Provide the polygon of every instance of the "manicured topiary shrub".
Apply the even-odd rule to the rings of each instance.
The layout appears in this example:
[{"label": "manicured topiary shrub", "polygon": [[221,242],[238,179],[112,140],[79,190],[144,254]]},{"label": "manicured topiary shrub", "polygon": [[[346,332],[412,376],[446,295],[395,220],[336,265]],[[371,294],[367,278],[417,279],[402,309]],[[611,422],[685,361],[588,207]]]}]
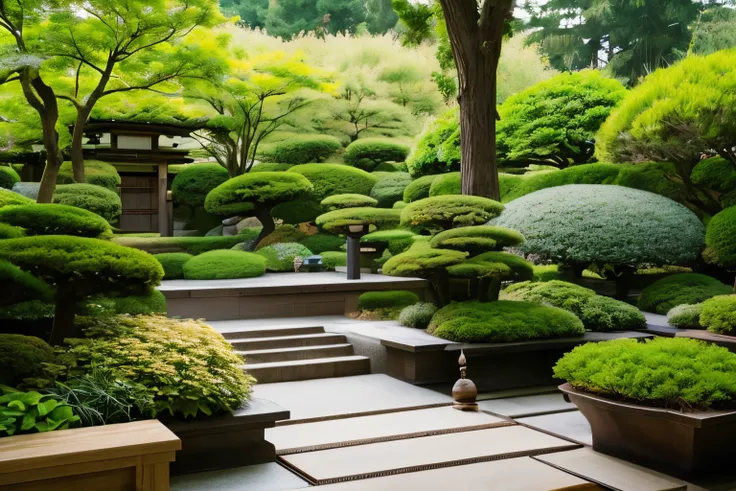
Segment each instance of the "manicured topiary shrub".
[{"label": "manicured topiary shrub", "polygon": [[363,293],[358,300],[358,309],[363,310],[390,309],[400,309],[417,303],[421,300],[415,293],[408,291],[397,290],[395,291],[380,291]]},{"label": "manicured topiary shrub", "polygon": [[408,146],[389,139],[377,138],[364,138],[353,142],[347,146],[344,155],[344,159],[347,164],[360,168],[369,172],[375,170],[381,164],[385,162],[403,162],[409,153],[409,148]]},{"label": "manicured topiary shrub", "polygon": [[402,209],[404,208],[409,204],[403,201],[398,201],[393,204],[392,208],[397,209]]},{"label": "manicured topiary shrub", "polygon": [[24,228],[27,235],[67,235],[96,238],[111,238],[112,231],[107,221],[97,214],[73,206],[58,204],[33,204],[7,207],[0,209],[0,222]]},{"label": "manicured topiary shrub", "polygon": [[162,253],[160,254],[155,254],[154,257],[161,265],[164,271],[164,275],[163,279],[169,280],[174,279],[179,279],[183,278],[183,265],[193,257],[191,254],[183,253]]},{"label": "manicured topiary shrub", "polygon": [[700,323],[700,316],[702,309],[702,304],[699,303],[695,304],[684,304],[671,308],[667,313],[667,320],[670,325],[678,328],[687,329],[700,329],[703,327]]},{"label": "manicured topiary shrub", "polygon": [[308,195],[303,198],[296,199],[276,205],[271,211],[272,216],[280,220],[284,223],[294,225],[308,222],[312,222],[325,211],[318,201],[313,197]]},{"label": "manicured topiary shrub", "polygon": [[371,197],[375,198],[378,202],[377,206],[384,208],[391,208],[393,204],[403,199],[404,191],[407,186],[412,180],[408,173],[404,173],[394,172],[382,177],[374,186],[371,192]]},{"label": "manicured topiary shrub", "polygon": [[176,204],[189,206],[193,208],[203,207],[208,193],[229,179],[228,171],[222,166],[216,163],[206,163],[204,164],[192,164],[183,166],[174,179],[171,186],[173,199]]},{"label": "manicured topiary shrub", "polygon": [[277,227],[274,232],[258,243],[257,247],[254,247],[254,251],[264,247],[278,243],[298,242],[307,237],[306,233],[300,230],[300,228],[294,225],[289,224],[285,224]]},{"label": "manicured topiary shrub", "polygon": [[399,225],[400,215],[400,210],[374,208],[348,208],[325,213],[317,218],[316,223],[319,227],[329,232],[336,233],[344,233],[344,229],[350,225],[369,224],[376,228],[394,228]]},{"label": "manicured topiary shrub", "polygon": [[721,295],[705,300],[702,304],[700,319],[700,324],[711,332],[729,335],[736,335],[736,295]]},{"label": "manicured topiary shrub", "polygon": [[528,281],[511,285],[501,293],[501,298],[509,300],[531,301],[535,303],[549,305],[564,309],[574,314],[583,321],[585,328],[595,331],[628,330],[645,328],[646,324],[643,314],[635,307],[621,301],[598,295],[592,290],[567,282],[554,280],[545,282],[532,282]]},{"label": "manicured topiary shrub", "polygon": [[426,175],[418,178],[412,181],[404,190],[403,201],[408,203],[429,197],[431,186],[434,181],[439,176],[433,175]]},{"label": "manicured topiary shrub", "polygon": [[13,205],[27,205],[34,204],[35,201],[22,195],[6,189],[0,188],[0,208]]},{"label": "manicured topiary shrub", "polygon": [[736,407],[736,355],[721,347],[686,338],[663,338],[659,337],[642,342],[632,339],[621,339],[578,346],[561,358],[554,367],[555,376],[567,381],[576,389],[612,399],[678,410],[706,409],[710,407]]},{"label": "manicured topiary shrub", "polygon": [[[85,160],[84,164],[85,180],[87,184],[91,184],[103,187],[115,192],[117,188],[121,183],[121,179],[115,167],[105,162],[94,160]],[[67,161],[61,165],[57,179],[57,184],[71,184],[76,182],[73,176],[72,162]]]},{"label": "manicured topiary shrub", "polygon": [[538,282],[544,282],[554,280],[559,280],[561,276],[558,265],[534,265],[534,274],[533,281]]},{"label": "manicured topiary shrub", "polygon": [[415,234],[411,231],[399,229],[381,230],[367,234],[361,238],[361,245],[368,247],[373,247],[382,250],[386,249],[392,254],[399,254],[406,251],[414,242]]},{"label": "manicured topiary shrub", "polygon": [[736,206],[736,165],[730,161],[718,156],[700,161],[694,168],[690,177],[693,183],[703,188],[710,189],[718,193],[717,200],[724,209],[729,207]]},{"label": "manicured topiary shrub", "polygon": [[455,108],[447,112],[435,120],[421,136],[416,148],[407,161],[409,172],[415,177],[452,171],[458,171],[460,166],[460,142],[459,111]]},{"label": "manicured topiary shrub", "polygon": [[24,230],[20,227],[12,226],[4,223],[0,223],[0,239],[4,239],[15,238],[21,237],[25,235]]},{"label": "manicured topiary shrub", "polygon": [[112,299],[114,303],[114,314],[140,315],[154,315],[158,314],[162,315],[166,315],[166,300],[164,294],[157,290],[153,290],[147,295],[138,295],[119,297]]},{"label": "manicured topiary shrub", "polygon": [[306,164],[292,167],[286,174],[295,173],[304,176],[314,187],[314,195],[320,200],[338,194],[356,194],[369,195],[371,190],[378,180],[375,176],[360,169],[338,164]]},{"label": "manicured topiary shrub", "polygon": [[120,236],[113,238],[113,242],[124,246],[139,249],[154,254],[174,252],[182,252],[195,255],[212,250],[229,249],[247,239],[247,237],[239,236],[190,237],[134,237]]},{"label": "manicured topiary shrub", "polygon": [[461,174],[457,171],[452,173],[442,174],[437,176],[432,182],[429,192],[429,196],[458,195],[462,194]]},{"label": "manicured topiary shrub", "polygon": [[258,254],[240,251],[229,250],[208,251],[191,259],[183,265],[184,278],[196,280],[233,279],[258,277],[264,275],[266,268],[266,259]]},{"label": "manicured topiary shrub", "polygon": [[332,211],[340,209],[362,207],[374,207],[378,205],[378,201],[376,199],[369,196],[358,194],[336,194],[328,197],[322,200],[321,204],[325,209],[327,211]]},{"label": "manicured topiary shrub", "polygon": [[707,249],[711,254],[708,258],[712,258],[712,262],[720,265],[724,267],[736,267],[736,206],[732,206],[713,216],[708,225],[705,238]]},{"label": "manicured topiary shrub", "polygon": [[652,193],[616,186],[594,185],[570,185],[541,190],[508,203],[501,216],[490,223],[519,231],[527,241],[519,247],[523,253],[534,254],[557,262],[589,264],[595,262],[614,265],[667,264],[685,264],[697,259],[704,242],[704,227],[696,215],[682,205],[666,198]]},{"label": "manicured topiary shrub", "polygon": [[312,255],[312,251],[303,245],[298,243],[290,242],[292,243],[278,243],[268,246],[259,249],[257,253],[266,259],[266,266],[269,271],[281,272],[294,271],[294,260],[298,257],[304,259]]},{"label": "manicured topiary shrub", "polygon": [[8,189],[12,189],[14,184],[20,182],[20,177],[16,171],[11,167],[4,165],[0,165],[0,188]]},{"label": "manicured topiary shrub", "polygon": [[116,222],[119,218],[122,211],[122,203],[119,195],[115,192],[100,186],[89,184],[67,184],[57,186],[53,198],[53,203],[77,207],[94,213],[102,217],[110,223]]},{"label": "manicured topiary shrub", "polygon": [[375,168],[375,172],[408,172],[408,167],[405,162],[385,162],[380,164]]},{"label": "manicured topiary shrub", "polygon": [[437,311],[438,309],[433,303],[421,302],[408,306],[401,310],[398,320],[403,326],[412,328],[423,329],[427,328],[433,316]]},{"label": "manicured topiary shrub", "polygon": [[335,270],[336,267],[345,267],[347,264],[347,253],[340,251],[328,251],[321,254],[322,258],[322,262],[326,269],[331,270]]},{"label": "manicured topiary shrub", "polygon": [[560,337],[572,337],[584,334],[583,323],[573,314],[562,309],[525,302],[502,300],[488,303],[474,302],[463,302],[450,304],[442,308],[433,317],[427,332],[438,337],[452,341],[471,343],[496,343]]},{"label": "manicured topiary shrub", "polygon": [[533,276],[533,265],[523,258],[509,253],[497,251],[489,251],[473,257],[458,265],[449,266],[447,270],[451,277],[472,279],[473,278],[482,278],[497,277],[504,281],[523,281],[530,280]]},{"label": "manicured topiary shrub", "polygon": [[639,308],[645,311],[665,314],[674,307],[684,304],[696,304],[715,296],[733,293],[732,288],[709,276],[695,273],[682,273],[666,277],[645,288],[640,295],[637,302]]},{"label": "manicured topiary shrub", "polygon": [[50,300],[53,296],[53,290],[43,281],[5,260],[0,260],[0,305],[7,305],[30,300]]},{"label": "manicured topiary shrub", "polygon": [[317,234],[311,235],[298,241],[302,245],[317,255],[330,251],[341,251],[346,242],[344,238],[332,234],[318,233]]},{"label": "manicured topiary shrub", "polygon": [[291,168],[294,165],[292,164],[272,163],[268,162],[257,163],[249,172],[270,172],[285,171]]},{"label": "manicured topiary shrub", "polygon": [[505,207],[499,203],[490,199],[474,196],[438,196],[423,199],[411,203],[401,211],[401,225],[405,227],[419,230],[434,231],[443,230],[459,226],[480,225],[499,215]]},{"label": "manicured topiary shrub", "polygon": [[52,363],[54,359],[53,349],[44,341],[36,337],[13,334],[0,334],[0,385],[15,387],[25,378],[33,377],[43,374],[43,363]]},{"label": "manicured topiary shrub", "polygon": [[464,251],[468,252],[471,257],[487,251],[499,250],[505,247],[514,247],[523,243],[525,238],[517,231],[501,227],[480,225],[476,226],[460,227],[444,231],[437,234],[430,239],[430,246],[437,248],[450,249]]},{"label": "manicured topiary shrub", "polygon": [[271,153],[270,158],[272,161],[284,164],[305,164],[315,162],[322,162],[343,147],[338,139],[334,137],[326,135],[299,135],[284,140],[275,144]]}]

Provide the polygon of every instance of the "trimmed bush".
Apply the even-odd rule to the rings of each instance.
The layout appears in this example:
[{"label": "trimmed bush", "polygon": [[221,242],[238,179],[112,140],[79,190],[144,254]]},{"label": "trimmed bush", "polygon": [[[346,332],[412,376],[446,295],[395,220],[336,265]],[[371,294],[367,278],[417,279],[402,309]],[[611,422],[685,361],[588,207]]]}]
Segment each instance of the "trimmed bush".
[{"label": "trimmed bush", "polygon": [[43,371],[42,363],[52,363],[54,359],[53,349],[44,341],[36,337],[13,334],[0,334],[0,384],[14,387],[21,383],[23,379],[41,375]]},{"label": "trimmed bush", "polygon": [[[85,179],[86,183],[103,187],[114,192],[121,183],[121,179],[115,167],[105,162],[94,160],[85,160],[84,165]],[[57,179],[57,184],[69,184],[76,183],[73,176],[72,162],[68,161],[61,165]]]},{"label": "trimmed bush", "polygon": [[2,223],[0,223],[0,239],[6,239],[22,237],[25,235],[24,230],[20,227],[18,227]]},{"label": "trimmed bush", "polygon": [[277,227],[271,234],[260,241],[255,249],[257,250],[264,247],[278,243],[298,242],[307,237],[306,233],[301,231],[299,227],[289,224],[285,224]]},{"label": "trimmed bush", "polygon": [[705,300],[702,304],[700,319],[700,324],[709,331],[720,334],[732,335],[736,335],[736,295],[721,295]]},{"label": "trimmed bush", "polygon": [[320,215],[324,213],[324,209],[317,200],[310,196],[291,200],[287,202],[281,203],[275,206],[271,211],[272,216],[282,221],[283,223],[295,225],[303,223],[312,222]]},{"label": "trimmed bush", "polygon": [[402,310],[399,316],[399,321],[403,326],[411,328],[424,329],[428,327],[433,315],[437,312],[438,308],[432,303],[421,302],[406,307]]},{"label": "trimmed bush", "polygon": [[667,320],[670,325],[678,328],[687,329],[702,329],[703,326],[701,325],[699,320],[702,309],[702,304],[698,303],[699,304],[685,304],[674,307],[667,312]]},{"label": "trimmed bush", "polygon": [[112,224],[118,220],[122,211],[122,203],[120,197],[117,193],[106,188],[100,186],[89,184],[68,184],[57,186],[53,197],[53,203],[77,207],[99,215]]},{"label": "trimmed bush", "polygon": [[329,270],[333,270],[337,267],[343,267],[347,266],[347,253],[340,251],[328,251],[321,254],[322,258],[323,265]]},{"label": "trimmed bush", "polygon": [[717,295],[727,295],[734,292],[732,288],[709,276],[695,273],[682,273],[666,277],[645,288],[640,295],[637,302],[639,308],[646,311],[665,315],[670,309],[683,304],[697,304]]},{"label": "trimmed bush", "polygon": [[398,226],[400,218],[400,210],[373,208],[348,208],[325,213],[317,218],[316,223],[319,227],[333,233],[344,233],[344,229],[350,225],[369,224],[377,228],[393,228]]},{"label": "trimmed bush", "polygon": [[578,336],[585,333],[583,324],[575,315],[562,309],[525,302],[503,300],[489,303],[471,302],[463,302],[450,304],[439,310],[433,317],[427,332],[441,338],[456,342],[477,343],[497,343],[549,338]]},{"label": "trimmed bush", "polygon": [[28,205],[36,203],[34,200],[12,191],[0,188],[0,209],[1,209],[7,206],[18,205]]},{"label": "trimmed bush", "polygon": [[408,168],[412,176],[416,177],[454,171],[458,171],[460,167],[460,143],[459,110],[455,108],[445,113],[432,122],[420,137],[415,150],[407,161]]},{"label": "trimmed bush", "polygon": [[230,279],[249,278],[261,276],[266,272],[266,259],[258,254],[248,252],[229,250],[218,250],[203,253],[187,261],[183,266],[184,278],[188,279],[199,280]]},{"label": "trimmed bush", "polygon": [[391,257],[383,266],[383,274],[390,276],[415,277],[427,277],[432,275],[439,271],[443,271],[448,267],[458,264],[464,261],[466,257],[466,253],[451,250],[433,249],[426,245],[420,246],[415,245],[405,252]]},{"label": "trimmed bush", "polygon": [[736,166],[731,162],[719,156],[701,160],[694,168],[690,176],[693,183],[701,187],[710,189],[718,193],[717,200],[724,209],[729,207],[736,206]]},{"label": "trimmed bush", "polygon": [[266,259],[266,268],[270,271],[281,272],[294,271],[294,261],[297,256],[305,259],[314,253],[302,244],[291,242],[293,243],[278,243],[264,247],[259,249],[257,253]]},{"label": "trimmed bush", "polygon": [[418,303],[420,299],[415,293],[408,291],[397,290],[393,291],[380,291],[363,293],[358,300],[358,306],[359,310],[399,309]]},{"label": "trimmed bush", "polygon": [[364,138],[353,142],[347,146],[344,155],[344,161],[348,164],[370,172],[374,170],[381,164],[387,162],[403,162],[409,153],[409,148],[408,146],[389,139],[375,138]]},{"label": "trimmed bush", "polygon": [[245,174],[228,180],[211,191],[207,196],[205,202],[205,208],[207,212],[220,216],[254,216],[258,209],[269,209],[282,202],[288,201],[311,191],[313,188],[307,179],[295,173],[285,172],[263,172],[254,174]]},{"label": "trimmed bush", "polygon": [[157,290],[153,290],[147,295],[138,295],[113,298],[115,314],[140,315],[153,315],[157,314],[166,315],[166,300],[164,294]]},{"label": "trimmed bush", "polygon": [[297,241],[302,245],[317,255],[330,251],[342,251],[342,250],[346,243],[345,238],[321,232],[316,234],[308,236],[305,238]]},{"label": "trimmed bush", "polygon": [[538,282],[544,282],[561,279],[561,275],[559,271],[559,266],[553,264],[551,265],[535,265],[533,269],[534,273],[533,281]]},{"label": "trimmed bush", "polygon": [[533,276],[533,265],[523,258],[510,253],[495,251],[488,251],[469,259],[458,265],[449,266],[447,270],[450,276],[458,278],[480,278],[497,277],[504,281],[521,281],[530,280]]},{"label": "trimmed bush", "polygon": [[402,200],[405,188],[411,182],[411,178],[408,173],[397,173],[391,173],[381,176],[371,191],[371,197],[375,198],[378,202],[377,206],[383,208],[391,208],[393,204]]},{"label": "trimmed bush", "polygon": [[704,242],[704,228],[697,216],[681,204],[655,194],[617,186],[595,185],[570,185],[541,190],[508,203],[501,216],[489,223],[519,231],[527,241],[519,247],[524,254],[532,254],[561,263],[577,263],[588,264],[595,262],[614,265],[669,264],[687,264],[698,257]]},{"label": "trimmed bush", "polygon": [[380,164],[375,168],[375,172],[408,172],[408,167],[405,162],[385,162]]},{"label": "trimmed bush", "polygon": [[450,249],[468,252],[471,257],[482,253],[488,251],[500,250],[506,247],[514,247],[523,243],[524,239],[522,235],[516,231],[501,227],[481,225],[477,226],[460,227],[444,231],[437,234],[430,239],[430,246],[437,248]]},{"label": "trimmed bush", "polygon": [[15,226],[22,227],[28,235],[65,235],[95,238],[109,238],[113,234],[107,221],[100,216],[86,210],[72,206],[57,204],[35,204],[29,205],[10,206],[0,209],[0,222]]},{"label": "trimmed bush", "polygon": [[11,190],[15,184],[21,181],[20,177],[16,171],[11,167],[4,165],[0,165],[0,188]]},{"label": "trimmed bush", "polygon": [[429,196],[458,195],[462,194],[462,185],[460,172],[455,172],[451,173],[443,174],[437,176],[432,182],[429,192]]},{"label": "trimmed bush", "polygon": [[185,253],[162,253],[160,254],[155,254],[154,257],[161,265],[164,271],[164,275],[163,279],[169,280],[174,279],[179,279],[183,278],[183,265],[195,256]]},{"label": "trimmed bush", "polygon": [[4,260],[0,260],[0,305],[7,305],[30,300],[50,300],[53,296],[53,291],[45,282],[24,271],[10,262]]},{"label": "trimmed bush", "polygon": [[397,229],[391,230],[381,230],[364,235],[360,240],[361,244],[367,247],[373,247],[377,249],[387,249],[392,254],[398,254],[406,251],[414,242],[415,235],[412,231]]},{"label": "trimmed bush", "polygon": [[554,367],[554,375],[569,382],[575,389],[617,400],[678,410],[706,409],[712,407],[736,407],[736,355],[721,347],[685,338],[663,338],[659,337],[642,342],[634,339],[621,339],[578,346],[561,358]]},{"label": "trimmed bush", "polygon": [[290,164],[275,163],[265,162],[261,162],[252,167],[250,171],[251,173],[256,172],[271,172],[286,171],[290,169],[294,165]]},{"label": "trimmed bush", "polygon": [[402,209],[404,208],[409,204],[403,201],[398,201],[393,204],[392,208],[397,209]]},{"label": "trimmed bush", "polygon": [[373,187],[378,180],[375,176],[360,169],[338,164],[306,164],[292,167],[286,174],[294,173],[304,176],[314,187],[314,192],[318,200],[322,200],[330,196],[341,194],[356,194],[369,195]]},{"label": "trimmed bush", "polygon": [[434,181],[439,176],[435,175],[429,175],[420,177],[412,181],[404,190],[403,201],[408,203],[429,197],[431,186]]},{"label": "trimmed bush", "polygon": [[182,252],[188,254],[195,255],[214,250],[229,249],[249,238],[239,235],[237,236],[190,237],[132,237],[124,236],[114,237],[112,241],[117,244],[145,251],[154,254]]},{"label": "trimmed bush", "polygon": [[480,225],[499,215],[505,207],[499,203],[490,199],[474,196],[439,196],[427,198],[413,202],[401,210],[401,225],[405,227],[419,230],[434,231],[449,229],[458,226]]},{"label": "trimmed bush", "polygon": [[274,162],[285,164],[305,164],[315,162],[322,162],[343,147],[338,139],[334,137],[326,135],[299,135],[287,139],[274,144],[270,157]]},{"label": "trimmed bush", "polygon": [[208,163],[204,164],[192,164],[183,166],[174,179],[171,186],[173,201],[179,205],[185,205],[195,208],[200,208],[204,206],[208,193],[229,179],[228,171],[222,166],[216,163]]},{"label": "trimmed bush", "polygon": [[712,262],[720,265],[724,267],[736,267],[736,206],[732,206],[713,216],[708,224],[705,239],[707,250],[711,252]]},{"label": "trimmed bush", "polygon": [[378,201],[372,197],[359,194],[339,194],[337,195],[329,196],[321,201],[321,205],[325,208],[326,211],[332,211],[340,209],[362,207],[374,207],[378,205]]}]

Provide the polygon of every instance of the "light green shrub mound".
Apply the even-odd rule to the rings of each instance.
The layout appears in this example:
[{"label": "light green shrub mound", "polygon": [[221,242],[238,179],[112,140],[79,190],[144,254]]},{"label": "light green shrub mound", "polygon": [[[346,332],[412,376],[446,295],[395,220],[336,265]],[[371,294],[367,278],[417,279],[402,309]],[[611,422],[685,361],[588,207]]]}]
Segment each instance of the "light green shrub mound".
[{"label": "light green shrub mound", "polygon": [[410,305],[414,305],[420,301],[419,297],[414,292],[398,290],[393,291],[380,291],[363,293],[358,300],[358,310],[398,309],[401,309]]},{"label": "light green shrub mound", "polygon": [[308,248],[301,244],[292,242],[293,243],[278,243],[264,247],[259,249],[257,253],[266,259],[266,266],[269,271],[281,272],[294,271],[294,260],[298,257],[304,259],[314,254]]},{"label": "light green shrub mound", "polygon": [[407,161],[409,171],[413,177],[429,175],[459,170],[460,164],[460,143],[459,110],[455,108],[448,111],[435,120],[420,137],[416,148]]},{"label": "light green shrub mound", "polygon": [[110,223],[116,222],[119,218],[122,211],[122,203],[119,195],[115,192],[100,186],[89,184],[67,184],[57,186],[53,198],[53,203],[77,207],[94,213],[102,217]]},{"label": "light green shrub mound", "polygon": [[272,216],[276,218],[281,219],[283,223],[295,225],[301,223],[312,222],[320,215],[324,213],[324,209],[316,199],[308,193],[304,197],[295,199],[276,205],[271,211]]},{"label": "light green shrub mound", "polygon": [[432,182],[429,192],[429,196],[458,195],[462,194],[462,184],[460,172],[455,172],[451,173],[443,174],[437,176]]},{"label": "light green shrub mound", "polygon": [[402,209],[404,208],[409,204],[403,201],[398,201],[393,204],[392,208],[397,209]]},{"label": "light green shrub mound", "polygon": [[670,325],[678,328],[687,329],[702,329],[703,327],[700,323],[700,317],[702,309],[702,304],[698,303],[699,304],[684,304],[671,308],[667,313],[667,320]]},{"label": "light green shrub mound", "polygon": [[736,206],[732,206],[713,216],[708,224],[705,239],[707,250],[711,252],[713,262],[724,267],[736,267]]},{"label": "light green shrub mound", "polygon": [[114,306],[114,314],[139,315],[166,315],[166,300],[164,294],[157,290],[153,290],[147,295],[137,295],[113,298]]},{"label": "light green shrub mound", "polygon": [[326,213],[320,216],[316,220],[316,224],[323,229],[333,233],[344,233],[344,229],[351,225],[368,224],[376,228],[394,228],[399,225],[400,215],[400,210],[375,208],[347,208]]},{"label": "light green shrub mound", "polygon": [[378,200],[369,196],[358,194],[338,194],[336,195],[329,196],[321,201],[321,205],[328,211],[332,211],[340,209],[362,207],[374,207],[378,205]]},{"label": "light green shrub mound", "polygon": [[0,188],[0,209],[7,206],[18,205],[28,205],[36,203],[34,200],[12,191],[6,189]]},{"label": "light green shrub mound", "polygon": [[171,186],[173,200],[177,204],[182,205],[187,205],[193,208],[199,208],[204,206],[208,193],[229,179],[228,171],[223,167],[216,163],[206,163],[204,164],[192,164],[183,166],[174,179]]},{"label": "light green shrub mound", "polygon": [[186,253],[160,253],[153,256],[162,265],[164,272],[164,279],[168,280],[175,279],[182,279],[184,276],[183,267],[188,261],[194,257],[193,255]]},{"label": "light green shrub mound", "polygon": [[736,295],[721,295],[705,300],[702,304],[700,319],[700,324],[709,331],[720,334],[732,335],[736,335]]},{"label": "light green shrub mound", "polygon": [[0,188],[11,190],[15,184],[21,181],[20,177],[16,171],[11,167],[4,165],[0,165]]},{"label": "light green shrub mound", "polygon": [[638,298],[637,305],[642,310],[665,315],[671,308],[684,304],[696,304],[718,295],[727,295],[734,292],[732,288],[709,276],[696,273],[680,273],[662,279],[645,288]]},{"label": "light green shrub mound", "polygon": [[431,321],[432,318],[438,309],[434,304],[425,302],[421,302],[408,306],[401,310],[398,321],[404,326],[419,329],[426,329]]},{"label": "light green shrub mound", "polygon": [[553,368],[555,376],[567,381],[576,389],[613,399],[648,405],[687,410],[715,407],[736,407],[736,355],[721,347],[685,338],[655,338],[643,342],[632,339],[622,339],[597,343],[588,343],[577,347],[562,357]]},{"label": "light green shrub mound", "polygon": [[299,243],[317,255],[330,251],[341,251],[346,243],[346,239],[332,234],[320,233],[315,234],[298,241]]},{"label": "light green shrub mound", "polygon": [[427,198],[413,202],[401,210],[401,226],[421,230],[433,231],[444,230],[459,226],[481,225],[500,215],[505,207],[496,201],[476,196],[439,196]]},{"label": "light green shrub mound", "polygon": [[16,334],[0,334],[0,385],[15,387],[26,378],[35,377],[41,375],[43,371],[42,363],[52,363],[54,359],[54,351],[48,344],[39,338],[35,337]]},{"label": "light green shrub mound", "polygon": [[58,204],[35,204],[31,205],[8,206],[0,209],[0,222],[24,228],[27,235],[65,235],[95,238],[109,238],[112,234],[110,226],[106,220],[97,214],[73,206]]},{"label": "light green shrub mound", "polygon": [[482,225],[476,226],[460,227],[444,231],[437,234],[430,239],[430,243],[431,247],[458,250],[468,252],[471,257],[487,251],[499,250],[505,247],[512,247],[520,245],[524,242],[523,236],[515,230],[499,227]]},{"label": "light green shrub mound", "polygon": [[408,173],[394,172],[382,177],[374,186],[371,191],[371,197],[375,198],[378,202],[377,206],[384,208],[391,208],[393,204],[402,200],[406,188],[411,182],[411,178]]},{"label": "light green shrub mound", "polygon": [[439,177],[436,175],[427,175],[415,179],[404,189],[403,201],[408,203],[429,197],[432,183]]},{"label": "light green shrub mound", "polygon": [[212,250],[229,249],[248,238],[241,236],[186,237],[132,237],[120,236],[113,238],[113,242],[120,245],[145,251],[154,254],[180,252],[195,255]]},{"label": "light green shrub mound", "polygon": [[405,162],[385,162],[380,164],[375,168],[375,172],[404,172],[404,173],[408,172],[408,167]]},{"label": "light green shrub mound", "polygon": [[5,260],[0,260],[0,305],[7,305],[30,300],[50,300],[53,296],[53,291],[45,282],[37,278],[13,264]]},{"label": "light green shrub mound", "polygon": [[451,266],[447,268],[448,273],[453,277],[460,278],[480,278],[493,276],[510,281],[521,281],[530,280],[533,276],[533,265],[521,257],[505,252],[491,251],[486,252],[467,260],[460,264]]},{"label": "light green shrub mound", "polygon": [[427,331],[435,336],[452,341],[471,343],[498,343],[560,337],[573,337],[582,335],[585,331],[582,323],[575,315],[562,309],[525,302],[499,300],[485,303],[475,302],[453,303],[441,309],[434,315]]},{"label": "light green shrub mound", "polygon": [[205,199],[205,209],[210,213],[220,216],[252,215],[259,208],[269,209],[277,204],[299,197],[313,190],[312,186],[306,178],[296,173],[284,172],[264,172],[253,174],[245,174],[228,180],[211,191]]},{"label": "light green shrub mound", "polygon": [[431,275],[438,271],[442,271],[449,267],[463,262],[466,258],[466,253],[457,251],[438,249],[433,249],[427,246],[415,246],[404,252],[394,256],[384,263],[382,270],[384,274],[389,276],[412,277],[426,277]]},{"label": "light green shrub mound", "polygon": [[266,270],[266,258],[257,254],[248,252],[229,250],[218,250],[203,253],[187,261],[183,266],[184,278],[196,280],[234,279],[258,277],[263,275]]},{"label": "light green shrub mound", "polygon": [[375,170],[381,164],[385,162],[403,162],[409,153],[409,148],[408,146],[390,139],[376,138],[363,138],[355,141],[348,145],[345,151],[344,156],[345,163],[360,168],[369,172]]},{"label": "light green shrub mound", "polygon": [[379,249],[387,249],[392,254],[399,254],[406,251],[414,242],[415,234],[411,231],[399,229],[381,230],[370,233],[362,237],[360,241],[362,245]]},{"label": "light green shrub mound", "polygon": [[0,223],[0,239],[5,239],[16,238],[21,237],[25,235],[24,230],[20,227],[18,227],[2,223]]},{"label": "light green shrub mound", "polygon": [[375,176],[360,169],[344,165],[334,164],[306,164],[292,167],[286,174],[296,173],[304,176],[314,187],[314,192],[318,200],[339,194],[357,194],[368,195],[378,180]]},{"label": "light green shrub mound", "polygon": [[257,245],[256,250],[277,243],[298,242],[307,237],[306,233],[300,230],[300,228],[294,225],[289,224],[285,224],[277,227],[274,232],[265,238]]},{"label": "light green shrub mound", "polygon": [[598,295],[592,290],[567,282],[554,280],[545,282],[532,282],[528,281],[511,285],[500,294],[502,299],[527,301],[559,307],[572,313],[581,319],[586,329],[594,331],[629,330],[642,329],[646,327],[646,320],[642,313],[635,307],[621,301]]},{"label": "light green shrub mound", "polygon": [[255,165],[250,171],[251,173],[256,172],[271,172],[286,171],[293,167],[293,164],[272,163],[268,162],[262,162]]},{"label": "light green shrub mound", "polygon": [[561,279],[561,274],[560,274],[558,265],[534,265],[534,274],[533,281],[538,282],[545,282],[553,280],[557,280]]},{"label": "light green shrub mound", "polygon": [[338,139],[334,137],[326,135],[300,135],[286,139],[275,144],[271,153],[270,158],[272,161],[284,164],[305,164],[313,162],[322,162],[343,147]]},{"label": "light green shrub mound", "polygon": [[321,254],[323,264],[327,270],[335,270],[336,267],[345,267],[347,264],[347,253],[340,251],[327,251]]},{"label": "light green shrub mound", "polygon": [[686,264],[697,259],[704,244],[705,228],[696,215],[682,205],[662,196],[638,190],[617,186],[595,185],[568,185],[541,190],[508,203],[500,217],[489,223],[519,231],[526,239],[519,249],[526,254],[535,254],[547,259],[562,263],[588,263],[597,262],[614,265],[669,264]]},{"label": "light green shrub mound", "polygon": [[[85,160],[84,165],[85,179],[86,183],[103,187],[115,192],[117,188],[121,183],[121,179],[115,167],[108,163],[96,160]],[[57,178],[57,184],[71,184],[76,182],[73,176],[72,162],[68,161],[61,165]]]}]

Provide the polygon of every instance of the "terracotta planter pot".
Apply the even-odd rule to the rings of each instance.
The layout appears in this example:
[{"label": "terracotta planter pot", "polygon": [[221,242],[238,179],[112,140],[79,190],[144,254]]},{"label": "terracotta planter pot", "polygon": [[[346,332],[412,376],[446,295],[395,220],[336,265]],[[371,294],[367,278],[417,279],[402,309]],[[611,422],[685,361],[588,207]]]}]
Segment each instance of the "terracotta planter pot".
[{"label": "terracotta planter pot", "polygon": [[623,459],[678,475],[696,474],[705,471],[733,468],[733,444],[736,439],[736,411],[695,411],[688,413],[623,403],[575,390],[570,384],[563,384],[559,388],[579,409],[591,425],[594,449]]}]

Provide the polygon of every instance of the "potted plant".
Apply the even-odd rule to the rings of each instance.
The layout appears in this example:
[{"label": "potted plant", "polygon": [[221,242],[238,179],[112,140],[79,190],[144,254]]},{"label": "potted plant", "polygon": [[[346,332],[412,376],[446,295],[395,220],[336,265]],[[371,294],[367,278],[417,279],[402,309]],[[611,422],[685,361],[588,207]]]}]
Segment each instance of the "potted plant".
[{"label": "potted plant", "polygon": [[594,450],[676,474],[690,474],[732,466],[732,445],[736,438],[736,355],[723,348],[685,338],[656,338],[645,342],[626,339],[582,345],[563,356],[554,367],[555,376],[569,382],[560,386],[567,398],[577,406],[591,425]]}]

